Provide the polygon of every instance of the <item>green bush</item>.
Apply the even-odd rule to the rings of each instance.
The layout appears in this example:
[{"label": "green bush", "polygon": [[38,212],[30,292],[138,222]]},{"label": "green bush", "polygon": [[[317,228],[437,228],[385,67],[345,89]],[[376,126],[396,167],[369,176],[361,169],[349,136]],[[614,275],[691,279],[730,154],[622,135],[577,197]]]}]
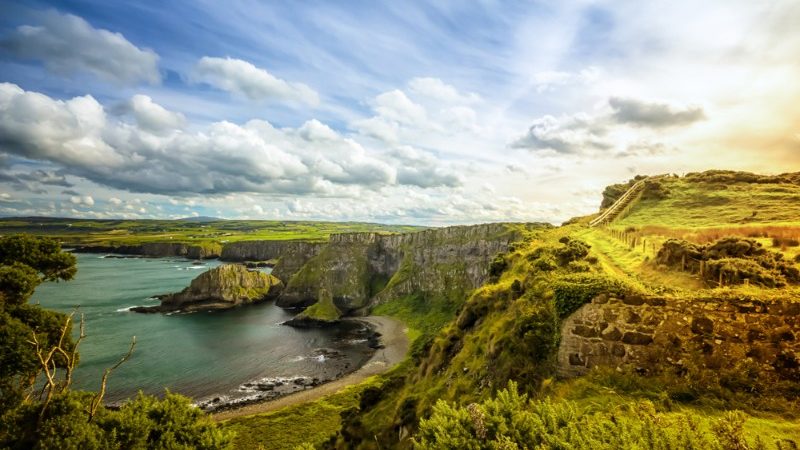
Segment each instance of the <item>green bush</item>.
[{"label": "green bush", "polygon": [[491,261],[489,269],[489,274],[493,277],[498,277],[505,271],[508,266],[508,262],[505,257],[505,254],[502,253],[495,256],[495,258]]},{"label": "green bush", "polygon": [[592,298],[602,293],[607,293],[617,295],[621,294],[625,292],[625,287],[620,282],[603,275],[587,273],[578,273],[565,276],[553,282],[552,286],[555,305],[556,310],[561,318],[567,317],[583,305],[591,301]]},{"label": "green bush", "polygon": [[69,391],[54,397],[40,420],[41,405],[37,402],[24,404],[3,416],[0,422],[0,448],[83,449],[222,449],[230,447],[232,434],[218,429],[215,423],[200,410],[192,405],[189,399],[180,395],[167,393],[163,400],[141,394],[116,411],[100,407],[90,420],[88,412],[94,393]]},{"label": "green bush", "polygon": [[586,257],[589,253],[590,246],[582,241],[573,239],[564,244],[563,247],[557,248],[554,253],[559,265],[562,266],[566,266],[569,262],[580,260]]},{"label": "green bush", "polygon": [[475,449],[535,449],[590,450],[603,449],[671,449],[686,448],[714,450],[743,449],[751,448],[743,436],[743,427],[746,417],[740,412],[729,413],[714,422],[709,431],[701,425],[700,417],[687,413],[669,415],[658,413],[652,403],[643,401],[630,407],[628,411],[593,413],[583,413],[572,402],[531,401],[524,395],[519,395],[515,382],[509,382],[508,388],[497,393],[495,397],[478,404],[474,403],[460,407],[440,401],[434,406],[432,417],[421,420],[418,433],[413,441],[418,450]]}]

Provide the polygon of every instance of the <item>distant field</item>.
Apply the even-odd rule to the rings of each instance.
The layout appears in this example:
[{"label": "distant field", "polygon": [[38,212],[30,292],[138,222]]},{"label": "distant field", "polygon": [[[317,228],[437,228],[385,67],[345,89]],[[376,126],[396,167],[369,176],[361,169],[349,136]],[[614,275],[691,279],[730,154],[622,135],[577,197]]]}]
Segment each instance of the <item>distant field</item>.
[{"label": "distant field", "polygon": [[423,227],[352,222],[276,221],[238,220],[217,220],[201,222],[189,220],[101,220],[54,218],[9,218],[0,220],[0,234],[26,233],[57,238],[66,244],[93,245],[132,245],[146,242],[221,243],[250,240],[297,240],[326,241],[330,234],[349,232],[368,232],[395,233],[419,230]]}]

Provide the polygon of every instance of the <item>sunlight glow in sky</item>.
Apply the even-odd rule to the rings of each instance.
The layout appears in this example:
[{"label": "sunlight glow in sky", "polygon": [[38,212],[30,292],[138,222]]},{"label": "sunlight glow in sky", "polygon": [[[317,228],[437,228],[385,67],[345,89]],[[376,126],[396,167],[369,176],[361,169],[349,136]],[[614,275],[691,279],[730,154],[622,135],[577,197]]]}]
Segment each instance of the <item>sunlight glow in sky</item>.
[{"label": "sunlight glow in sky", "polygon": [[680,173],[717,168],[773,173],[800,171],[800,1],[693,1],[436,2],[312,2],[202,1],[168,2],[46,1],[0,3],[0,216],[40,215],[97,218],[175,218],[201,214],[228,218],[348,220],[435,225],[497,221],[558,221],[597,210],[603,186],[641,174]]}]

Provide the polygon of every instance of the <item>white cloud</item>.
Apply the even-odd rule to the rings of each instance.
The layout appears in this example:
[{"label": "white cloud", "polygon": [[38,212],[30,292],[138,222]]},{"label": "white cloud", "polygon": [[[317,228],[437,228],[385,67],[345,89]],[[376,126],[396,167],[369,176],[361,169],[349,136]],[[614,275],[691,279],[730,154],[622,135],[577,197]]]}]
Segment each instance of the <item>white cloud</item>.
[{"label": "white cloud", "polygon": [[70,197],[70,199],[71,204],[79,205],[83,205],[89,207],[93,206],[95,202],[94,203],[94,199],[90,196],[74,196]]},{"label": "white cloud", "polygon": [[426,121],[427,117],[426,111],[424,107],[411,101],[406,94],[399,90],[393,90],[378,95],[375,99],[375,111],[384,118],[402,124],[412,124],[417,125],[422,124]]},{"label": "white cloud", "polygon": [[50,11],[39,14],[39,25],[24,25],[19,27],[9,37],[2,41],[0,45],[21,58],[41,60],[47,69],[60,74],[71,74],[77,72],[89,72],[103,79],[119,84],[132,84],[143,81],[153,84],[160,83],[160,75],[157,67],[158,55],[150,49],[140,49],[126,39],[122,34],[95,28],[83,19],[73,15]]},{"label": "white cloud", "polygon": [[152,101],[151,97],[144,95],[134,95],[129,102],[129,106],[139,127],[142,129],[158,133],[169,131],[181,128],[185,125],[186,120],[183,114],[170,111]]},{"label": "white cloud", "polygon": [[118,206],[122,204],[123,203],[121,199],[114,197],[109,198],[109,203],[115,206]]},{"label": "white cloud", "polygon": [[264,69],[257,67],[251,63],[243,60],[228,57],[222,58],[205,56],[199,60],[190,75],[190,81],[197,83],[204,83],[239,96],[252,100],[266,100],[271,99],[297,101],[316,107],[320,102],[318,93],[305,84],[289,82],[276,77]]},{"label": "white cloud", "polygon": [[288,128],[278,129],[264,120],[253,120],[241,125],[228,122],[218,122],[187,132],[175,128],[183,125],[182,117],[168,111],[144,96],[136,96],[130,103],[137,118],[135,125],[107,117],[103,107],[91,96],[62,101],[34,92],[27,92],[12,84],[4,83],[0,85],[0,122],[1,150],[27,159],[48,161],[62,166],[61,173],[81,177],[106,186],[136,192],[185,195],[245,192],[264,192],[301,195],[308,194],[357,196],[360,188],[376,189],[401,183],[421,187],[456,184],[459,180],[446,169],[436,167],[440,161],[428,156],[415,175],[404,169],[399,177],[395,157],[367,148],[316,120],[310,120],[297,129]]}]

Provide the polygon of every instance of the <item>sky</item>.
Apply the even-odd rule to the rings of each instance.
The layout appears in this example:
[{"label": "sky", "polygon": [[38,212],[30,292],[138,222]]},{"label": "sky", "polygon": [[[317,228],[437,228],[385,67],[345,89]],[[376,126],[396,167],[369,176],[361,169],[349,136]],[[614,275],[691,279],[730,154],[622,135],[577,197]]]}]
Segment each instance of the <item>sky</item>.
[{"label": "sky", "polygon": [[472,1],[404,2],[158,1],[0,1],[0,216],[48,216],[94,218],[177,218],[200,215],[239,219],[362,221],[436,226],[501,221],[559,221],[597,211],[603,187],[641,174],[684,173],[716,168],[776,173],[800,171],[800,1],[784,1]]}]

